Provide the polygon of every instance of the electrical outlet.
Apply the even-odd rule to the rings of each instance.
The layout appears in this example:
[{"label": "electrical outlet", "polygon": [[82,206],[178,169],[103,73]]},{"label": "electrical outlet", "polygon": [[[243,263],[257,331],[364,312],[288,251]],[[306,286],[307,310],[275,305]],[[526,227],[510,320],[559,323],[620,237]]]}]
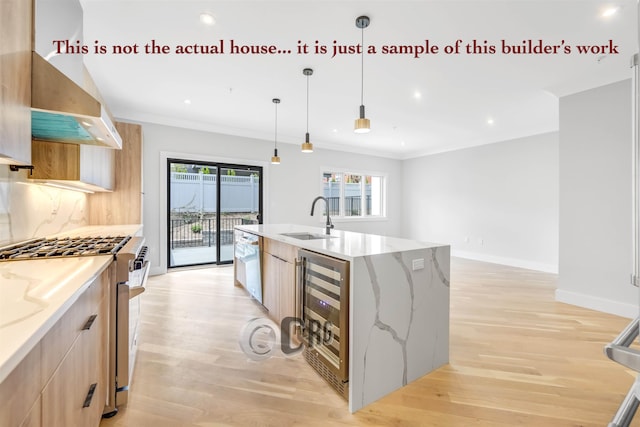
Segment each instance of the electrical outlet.
[{"label": "electrical outlet", "polygon": [[416,259],[412,260],[412,270],[414,271],[422,269],[424,269],[424,259],[422,258],[418,259]]}]

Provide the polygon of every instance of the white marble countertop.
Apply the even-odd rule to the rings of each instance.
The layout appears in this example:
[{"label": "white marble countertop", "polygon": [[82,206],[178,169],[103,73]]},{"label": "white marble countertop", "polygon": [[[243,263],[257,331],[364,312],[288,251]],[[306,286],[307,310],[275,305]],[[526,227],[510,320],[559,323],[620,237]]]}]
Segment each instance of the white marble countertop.
[{"label": "white marble countertop", "polygon": [[[110,255],[48,259],[7,261],[0,262],[0,382],[2,382],[78,298],[88,286],[114,259]],[[98,226],[87,226],[46,237],[65,237],[136,235],[141,233],[142,225],[132,225]]]},{"label": "white marble countertop", "polygon": [[0,262],[0,382],[2,382],[78,298],[93,280],[114,260],[110,255],[64,258],[41,260],[27,260]]},{"label": "white marble countertop", "polygon": [[324,235],[325,231],[324,227],[317,227],[289,224],[264,224],[260,225],[240,225],[235,228],[295,246],[338,258],[350,261],[358,257],[407,251],[411,250],[447,246],[440,244],[414,241],[407,239],[346,231],[335,229],[331,229],[331,238],[307,240],[299,239],[282,235],[283,233],[306,232],[313,234]]}]

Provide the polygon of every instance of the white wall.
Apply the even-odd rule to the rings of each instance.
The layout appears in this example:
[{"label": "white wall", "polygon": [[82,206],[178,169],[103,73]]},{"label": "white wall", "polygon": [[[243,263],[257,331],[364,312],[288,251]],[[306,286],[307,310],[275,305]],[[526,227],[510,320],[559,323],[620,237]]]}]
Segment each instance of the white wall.
[{"label": "white wall", "polygon": [[384,158],[317,148],[310,154],[301,153],[299,145],[279,144],[280,165],[273,165],[269,163],[273,150],[273,142],[144,123],[143,127],[144,141],[143,157],[144,201],[144,234],[151,251],[152,273],[159,274],[166,271],[166,158],[174,156],[194,160],[224,161],[236,163],[264,166],[265,203],[264,210],[264,223],[292,223],[322,227],[322,216],[318,213],[312,218],[309,214],[312,200],[322,193],[321,172],[322,167],[352,168],[356,170],[388,174],[388,221],[366,221],[334,222],[336,228],[382,235],[400,235],[402,193],[401,178],[401,161]]},{"label": "white wall", "polygon": [[638,289],[629,284],[632,270],[631,255],[631,151],[632,147],[631,120],[631,82],[628,80],[560,98],[560,275],[556,296],[558,300],[629,317],[637,316]]},{"label": "white wall", "polygon": [[452,245],[452,255],[556,273],[558,262],[558,133],[547,133],[488,145],[412,159],[404,162],[403,182],[405,183],[403,233],[405,237],[448,244]]}]

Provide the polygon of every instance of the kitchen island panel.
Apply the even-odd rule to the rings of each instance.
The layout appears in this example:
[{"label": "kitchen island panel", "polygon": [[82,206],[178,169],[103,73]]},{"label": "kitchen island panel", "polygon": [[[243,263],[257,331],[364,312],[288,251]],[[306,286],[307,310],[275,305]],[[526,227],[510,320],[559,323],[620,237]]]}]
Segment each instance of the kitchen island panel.
[{"label": "kitchen island panel", "polygon": [[[366,256],[355,259],[352,264],[352,276],[350,321],[351,325],[350,370],[350,411],[354,412],[372,402],[447,363],[449,355],[449,285],[450,271],[449,258],[450,250],[448,246],[403,252]],[[414,263],[424,263],[424,268],[417,265],[414,271]]]}]

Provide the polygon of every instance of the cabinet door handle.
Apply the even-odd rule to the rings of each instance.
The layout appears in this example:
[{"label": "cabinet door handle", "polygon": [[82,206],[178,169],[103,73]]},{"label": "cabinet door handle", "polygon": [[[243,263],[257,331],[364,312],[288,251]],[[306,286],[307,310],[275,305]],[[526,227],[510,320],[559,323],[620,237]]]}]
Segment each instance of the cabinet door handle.
[{"label": "cabinet door handle", "polygon": [[97,314],[94,314],[89,317],[85,324],[82,328],[82,330],[89,330],[97,317]]},{"label": "cabinet door handle", "polygon": [[82,408],[86,408],[90,406],[95,390],[97,386],[97,383],[94,383],[90,385],[89,390],[83,404]]}]

